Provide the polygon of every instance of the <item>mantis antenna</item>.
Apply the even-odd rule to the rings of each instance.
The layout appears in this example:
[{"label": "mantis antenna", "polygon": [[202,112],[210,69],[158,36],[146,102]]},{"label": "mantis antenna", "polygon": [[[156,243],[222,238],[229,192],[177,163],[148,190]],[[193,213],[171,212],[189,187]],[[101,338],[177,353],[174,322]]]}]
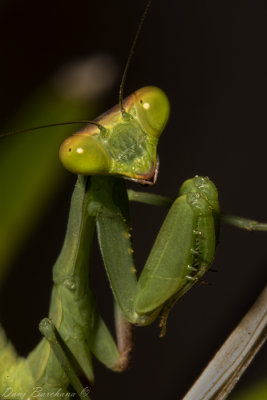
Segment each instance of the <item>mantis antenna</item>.
[{"label": "mantis antenna", "polygon": [[46,128],[58,126],[68,125],[81,123],[85,123],[95,125],[99,128],[100,131],[105,131],[105,128],[100,124],[94,121],[84,120],[80,120],[78,121],[72,121],[57,123],[48,124],[39,126],[32,127],[16,131],[12,131],[1,134],[0,133],[0,138],[14,135],[27,132],[41,129]]},{"label": "mantis antenna", "polygon": [[138,39],[143,25],[144,21],[149,9],[152,2],[152,0],[149,0],[144,11],[140,21],[133,41],[130,50],[124,70],[121,81],[119,91],[119,103],[121,111],[123,115],[127,114],[123,106],[123,93],[125,82],[129,67],[136,45]]},{"label": "mantis antenna", "polygon": [[[133,41],[130,50],[124,70],[121,81],[119,91],[119,103],[121,111],[123,116],[127,114],[123,106],[123,91],[127,74],[129,69],[129,67],[136,45],[138,39],[145,19],[152,2],[152,0],[148,0],[144,11],[140,21]],[[0,138],[5,137],[36,130],[52,127],[59,126],[68,125],[72,124],[85,123],[94,125],[98,127],[101,132],[105,131],[105,128],[100,124],[94,121],[84,120],[77,121],[70,121],[66,122],[49,124],[33,127],[27,128],[22,130],[6,132],[7,133],[0,134]]]}]

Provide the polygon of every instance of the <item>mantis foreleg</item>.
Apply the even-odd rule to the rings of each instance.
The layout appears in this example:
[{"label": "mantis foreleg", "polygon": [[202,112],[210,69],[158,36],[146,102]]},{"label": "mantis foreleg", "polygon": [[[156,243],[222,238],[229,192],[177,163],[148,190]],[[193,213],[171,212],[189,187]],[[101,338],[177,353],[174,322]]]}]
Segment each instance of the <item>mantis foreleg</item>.
[{"label": "mantis foreleg", "polygon": [[91,351],[105,364],[111,369],[119,371],[123,369],[125,364],[124,355],[121,356],[120,350],[125,351],[124,347],[118,350],[106,326],[97,311],[94,296],[90,288],[89,279],[90,248],[94,232],[95,222],[94,218],[88,214],[88,207],[92,206],[92,197],[91,180],[79,177],[72,199],[71,209],[66,236],[62,251],[54,268],[53,273],[54,281],[55,285],[53,291],[50,311],[49,315],[65,344],[74,356],[89,381],[93,381],[93,375],[91,361]]},{"label": "mantis foreleg", "polygon": [[[120,349],[118,350],[112,337],[97,310],[94,297],[89,284],[89,261],[91,244],[95,228],[95,219],[88,215],[88,206],[92,198],[90,179],[79,177],[73,194],[67,232],[62,250],[53,270],[54,284],[49,315],[49,320],[45,319],[40,326],[48,341],[44,338],[35,349],[29,355],[27,359],[18,357],[12,345],[7,342],[4,331],[0,330],[0,346],[1,364],[5,368],[0,375],[0,395],[17,400],[16,393],[26,393],[28,399],[39,399],[46,396],[52,399],[58,399],[58,393],[67,395],[69,383],[78,391],[81,387],[78,380],[81,374],[87,377],[88,382],[93,381],[93,372],[91,358],[91,351],[109,368],[119,371],[125,368],[125,342],[121,341]],[[6,392],[10,387],[15,395]],[[130,325],[124,322],[124,326]]]},{"label": "mantis foreleg", "polygon": [[[128,218],[126,208],[126,190],[114,179],[108,179],[103,177],[100,184],[99,178],[93,183],[94,187],[94,207],[90,207],[89,212],[96,217],[99,242],[114,296],[129,321],[136,324],[145,325],[153,321],[166,303],[175,299],[185,293],[194,283],[198,281],[209,267],[213,259],[218,231],[219,208],[215,186],[206,178],[196,177],[183,185],[162,227],[138,282],[135,270]],[[118,191],[118,186],[122,195],[119,199],[115,197]]]}]

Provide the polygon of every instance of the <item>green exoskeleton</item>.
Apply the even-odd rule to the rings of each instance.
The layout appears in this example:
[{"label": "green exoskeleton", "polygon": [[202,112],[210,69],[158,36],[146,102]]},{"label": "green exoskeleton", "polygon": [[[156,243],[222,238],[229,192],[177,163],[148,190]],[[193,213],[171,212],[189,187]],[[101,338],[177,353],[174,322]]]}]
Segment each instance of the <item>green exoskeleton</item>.
[{"label": "green exoskeleton", "polygon": [[[60,149],[60,159],[65,167],[76,173],[90,176],[90,178],[79,176],[73,196],[66,238],[60,255],[53,269],[54,288],[52,294],[49,318],[41,322],[40,329],[47,339],[43,339],[26,360],[15,360],[15,352],[11,345],[7,345],[3,335],[1,357],[5,357],[6,361],[0,375],[0,392],[7,397],[12,387],[15,400],[17,391],[27,393],[28,399],[46,392],[55,397],[57,392],[67,393],[70,382],[81,397],[87,398],[78,376],[85,375],[90,383],[93,379],[91,352],[111,369],[122,370],[127,366],[132,345],[130,324],[145,325],[150,323],[162,312],[163,322],[173,303],[201,278],[213,261],[217,237],[219,218],[219,207],[216,188],[209,179],[197,176],[184,183],[165,220],[139,279],[137,280],[132,248],[127,193],[122,177],[150,184],[157,172],[157,142],[169,116],[169,103],[164,91],[154,87],[147,87],[137,91],[123,102],[123,113],[118,106],[96,120],[96,126],[90,125],[64,141]],[[115,311],[119,345],[118,349],[97,311],[89,283],[89,265],[90,251],[95,225],[102,254],[115,299]]]},{"label": "green exoskeleton", "polygon": [[[130,228],[126,218],[114,201],[114,192],[118,191],[121,198],[126,188],[117,189],[117,179],[97,178],[91,179],[93,191],[92,200],[89,206],[89,214],[96,218],[98,237],[103,257],[114,294],[119,305],[130,322],[143,325],[150,323],[160,311],[163,305],[169,298],[178,297],[196,282],[210,266],[214,256],[217,226],[219,219],[219,208],[216,188],[208,178],[197,177],[184,183],[164,223],[137,284],[130,235]],[[88,175],[104,175],[109,174],[126,177],[142,183],[150,183],[157,174],[157,163],[156,148],[159,137],[167,121],[169,114],[169,105],[167,97],[160,89],[153,87],[146,87],[137,91],[124,101],[124,114],[118,106],[97,120],[98,126],[88,126],[64,141],[60,149],[60,158],[64,166],[71,171]],[[115,249],[119,237],[120,249]],[[118,279],[118,275],[126,279]]]},{"label": "green exoskeleton", "polygon": [[[125,78],[124,74],[121,87],[119,104],[64,141],[60,149],[60,159],[66,169],[79,175],[72,198],[66,237],[60,254],[53,269],[53,288],[48,319],[41,320],[40,329],[44,337],[26,359],[18,357],[14,348],[8,341],[3,330],[0,331],[0,398],[17,400],[23,398],[28,400],[46,398],[55,399],[77,393],[81,399],[89,399],[88,391],[93,380],[92,354],[113,371],[122,371],[128,366],[132,345],[132,325],[148,325],[160,315],[162,336],[165,332],[166,320],[169,311],[177,300],[202,278],[213,262],[221,218],[216,187],[207,177],[196,176],[183,183],[174,201],[155,195],[126,191],[125,179],[148,185],[155,183],[158,170],[157,143],[169,117],[170,107],[167,96],[161,89],[151,86],[140,89],[122,101],[122,89]],[[167,205],[170,209],[162,226],[139,278],[137,278],[131,239],[131,228],[128,206],[129,199],[157,205]],[[91,246],[95,230],[114,297],[114,310],[118,347],[98,311],[94,295],[90,289],[89,274]],[[255,224],[250,226],[248,221],[229,216],[228,221],[241,227],[258,228]],[[85,377],[89,383],[83,386],[80,379]],[[261,224],[258,229],[267,228]],[[143,21],[142,17],[138,34]]]}]

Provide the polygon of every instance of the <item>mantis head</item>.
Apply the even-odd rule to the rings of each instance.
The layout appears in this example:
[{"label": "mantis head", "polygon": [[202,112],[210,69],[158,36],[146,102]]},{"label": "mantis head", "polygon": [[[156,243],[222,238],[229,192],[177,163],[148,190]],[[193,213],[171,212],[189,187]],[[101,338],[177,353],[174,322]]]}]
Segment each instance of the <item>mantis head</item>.
[{"label": "mantis head", "polygon": [[157,146],[158,140],[167,122],[170,111],[169,101],[166,95],[160,88],[149,86],[138,90],[128,97],[123,102],[123,113],[118,105],[96,119],[96,125],[92,124],[87,126],[65,140],[61,145],[59,155],[61,161],[65,168],[74,173],[89,175],[115,175],[122,176],[145,183],[151,181],[155,175],[157,159]]}]

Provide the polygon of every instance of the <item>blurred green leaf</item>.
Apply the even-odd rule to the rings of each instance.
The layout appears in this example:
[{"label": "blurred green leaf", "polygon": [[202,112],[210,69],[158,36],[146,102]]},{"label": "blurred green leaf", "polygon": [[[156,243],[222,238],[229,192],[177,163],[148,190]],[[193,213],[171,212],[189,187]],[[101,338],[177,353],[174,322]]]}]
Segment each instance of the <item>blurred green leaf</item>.
[{"label": "blurred green leaf", "polygon": [[[78,129],[79,125],[71,125],[46,129],[24,133],[0,139],[0,250],[0,284],[3,279],[8,266],[19,249],[38,220],[40,215],[52,200],[54,196],[63,186],[68,174],[61,165],[58,159],[58,150],[62,140]],[[15,130],[52,123],[94,118],[99,112],[100,108],[98,104],[88,96],[76,96],[70,99],[63,90],[59,90],[56,84],[49,82],[34,93],[22,107],[3,131]]]}]

